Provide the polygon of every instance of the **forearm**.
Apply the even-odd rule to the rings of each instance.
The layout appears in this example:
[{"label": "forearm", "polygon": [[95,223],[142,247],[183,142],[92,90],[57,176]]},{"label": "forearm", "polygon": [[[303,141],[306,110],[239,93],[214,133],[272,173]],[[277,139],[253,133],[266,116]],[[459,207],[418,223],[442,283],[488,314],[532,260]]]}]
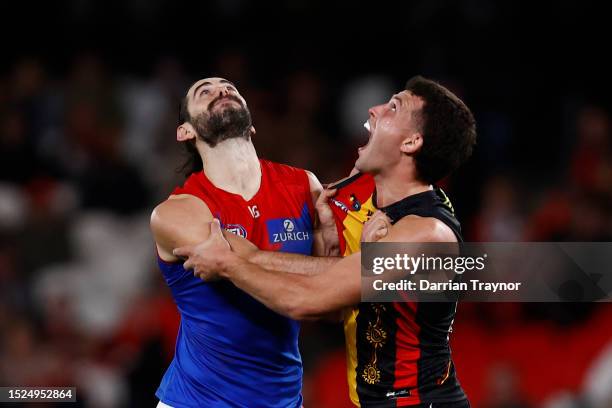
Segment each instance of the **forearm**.
[{"label": "forearm", "polygon": [[301,275],[269,270],[261,267],[235,255],[228,259],[218,261],[219,273],[221,277],[228,279],[235,285],[274,311],[297,320],[314,319],[328,315],[329,313],[360,302],[361,294],[360,254],[354,254],[339,261],[328,270],[315,275]]},{"label": "forearm", "polygon": [[239,237],[234,234],[224,231],[224,236],[228,241],[233,251],[241,257],[266,269],[274,270],[289,273],[308,275],[313,275],[321,272],[327,269],[342,258],[330,256],[316,256],[316,257],[284,252],[258,250],[255,245],[243,238]]},{"label": "forearm", "polygon": [[257,265],[265,269],[287,273],[305,275],[316,275],[328,269],[339,261],[341,257],[315,257],[292,253],[276,252],[259,250],[254,252],[247,258],[249,262]]},{"label": "forearm", "polygon": [[235,261],[224,265],[220,272],[221,276],[229,280],[236,286],[249,294],[257,300],[276,312],[294,319],[299,320],[316,318],[320,314],[321,305],[316,305],[316,291],[312,276],[307,276],[294,273],[286,273],[275,270],[270,270],[244,259],[236,257]]},{"label": "forearm", "polygon": [[194,270],[194,275],[206,280],[224,278],[230,280],[233,284],[273,310],[279,313],[297,320],[320,318],[330,312],[359,302],[361,294],[360,263],[360,254],[354,254],[340,260],[332,265],[333,260],[325,258],[314,258],[293,254],[283,254],[273,253],[278,260],[284,257],[292,258],[290,265],[299,266],[299,262],[295,262],[295,258],[301,258],[307,267],[315,266],[320,269],[326,269],[320,273],[308,275],[283,272],[264,268],[232,252],[227,242],[223,239],[218,223],[213,223],[210,240],[196,247],[178,248],[176,255],[188,258],[183,267]]}]

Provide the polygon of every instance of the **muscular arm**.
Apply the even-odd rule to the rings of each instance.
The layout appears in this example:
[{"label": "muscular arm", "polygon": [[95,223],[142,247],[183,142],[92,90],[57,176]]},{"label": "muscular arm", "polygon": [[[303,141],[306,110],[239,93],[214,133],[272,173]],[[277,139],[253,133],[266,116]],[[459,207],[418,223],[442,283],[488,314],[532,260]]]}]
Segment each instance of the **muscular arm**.
[{"label": "muscular arm", "polygon": [[213,217],[207,205],[199,199],[190,195],[177,195],[170,198],[157,206],[153,211],[151,216],[150,225],[154,238],[159,256],[163,260],[169,262],[177,261],[179,259],[171,253],[175,248],[186,245],[192,245],[208,238],[210,229],[210,223]]},{"label": "muscular arm", "polygon": [[[336,263],[323,273],[308,276],[291,274],[269,270],[239,257],[230,251],[220,251],[216,258],[203,256],[197,250],[189,253],[188,267],[194,267],[196,273],[206,280],[209,271],[216,271],[220,276],[230,280],[238,287],[251,295],[276,312],[298,320],[315,319],[341,308],[359,303],[361,295],[360,253],[353,254]],[[456,238],[450,229],[439,220],[414,216],[408,216],[390,228],[388,235],[379,242],[455,242]]]},{"label": "muscular arm", "polygon": [[[156,207],[151,216],[151,227],[159,256],[165,261],[172,263],[180,259],[173,254],[173,250],[179,247],[194,245],[206,240],[209,236],[210,226],[213,217],[208,207],[202,200],[190,195],[177,195],[170,198]],[[335,257],[314,257],[297,254],[258,250],[256,246],[249,241],[226,231],[222,231],[224,236],[237,254],[264,268],[292,273],[305,274],[317,274],[327,269],[341,258]]]},{"label": "muscular arm", "polygon": [[[251,263],[262,267],[266,269],[282,272],[289,273],[307,275],[315,275],[325,271],[342,259],[341,257],[308,256],[299,254],[275,252],[270,251],[256,250],[248,256],[244,258]],[[230,241],[233,250],[234,248]]]},{"label": "muscular arm", "polygon": [[228,258],[220,259],[221,263],[216,268],[221,276],[232,281],[239,288],[243,290],[268,307],[276,312],[297,320],[307,320],[316,319],[329,315],[329,313],[360,301],[360,253],[354,254],[338,261],[323,273],[312,275],[304,275],[287,273],[268,269],[262,267],[230,253]]},{"label": "muscular arm", "polygon": [[[209,235],[210,225],[213,217],[208,207],[202,200],[190,195],[177,195],[170,198],[156,207],[152,212],[150,224],[159,256],[163,260],[167,262],[174,262],[180,259],[172,253],[176,248],[188,245],[194,245],[207,239]],[[226,231],[221,231],[236,253],[244,257],[249,257],[257,252],[257,247],[249,241]]]}]

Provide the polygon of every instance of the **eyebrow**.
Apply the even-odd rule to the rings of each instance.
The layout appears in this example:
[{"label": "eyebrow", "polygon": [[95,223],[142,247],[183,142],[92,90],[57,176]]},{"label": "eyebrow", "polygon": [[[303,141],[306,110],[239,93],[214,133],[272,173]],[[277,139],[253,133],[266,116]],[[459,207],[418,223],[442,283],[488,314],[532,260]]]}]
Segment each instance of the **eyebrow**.
[{"label": "eyebrow", "polygon": [[[202,87],[208,85],[212,85],[212,82],[208,81],[204,81],[206,82],[203,82],[195,88],[192,94],[194,96],[195,96],[198,90]],[[234,84],[231,82],[227,80],[220,80],[219,82],[221,83],[228,84],[236,88]]]}]

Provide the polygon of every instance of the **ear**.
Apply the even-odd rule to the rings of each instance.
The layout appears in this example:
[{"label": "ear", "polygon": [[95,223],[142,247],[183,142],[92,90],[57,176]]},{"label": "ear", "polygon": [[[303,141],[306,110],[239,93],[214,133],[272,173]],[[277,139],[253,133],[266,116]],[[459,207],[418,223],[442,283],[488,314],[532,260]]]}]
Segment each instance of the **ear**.
[{"label": "ear", "polygon": [[411,134],[408,138],[404,139],[401,144],[400,149],[402,152],[410,155],[415,153],[422,147],[423,141],[422,136],[419,131]]},{"label": "ear", "polygon": [[181,142],[184,141],[188,140],[193,139],[196,137],[197,133],[193,127],[190,123],[185,122],[177,128],[176,135],[177,141]]},{"label": "ear", "polygon": [[256,134],[256,130],[253,125],[252,127],[251,125],[250,130],[250,136],[252,137]]}]

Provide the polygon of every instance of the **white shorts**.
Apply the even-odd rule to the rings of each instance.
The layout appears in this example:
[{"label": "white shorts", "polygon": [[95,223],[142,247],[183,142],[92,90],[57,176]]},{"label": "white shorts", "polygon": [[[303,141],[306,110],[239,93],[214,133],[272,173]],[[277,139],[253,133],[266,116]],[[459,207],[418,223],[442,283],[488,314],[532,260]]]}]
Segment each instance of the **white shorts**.
[{"label": "white shorts", "polygon": [[174,408],[160,401],[159,402],[156,407],[157,408]]}]

